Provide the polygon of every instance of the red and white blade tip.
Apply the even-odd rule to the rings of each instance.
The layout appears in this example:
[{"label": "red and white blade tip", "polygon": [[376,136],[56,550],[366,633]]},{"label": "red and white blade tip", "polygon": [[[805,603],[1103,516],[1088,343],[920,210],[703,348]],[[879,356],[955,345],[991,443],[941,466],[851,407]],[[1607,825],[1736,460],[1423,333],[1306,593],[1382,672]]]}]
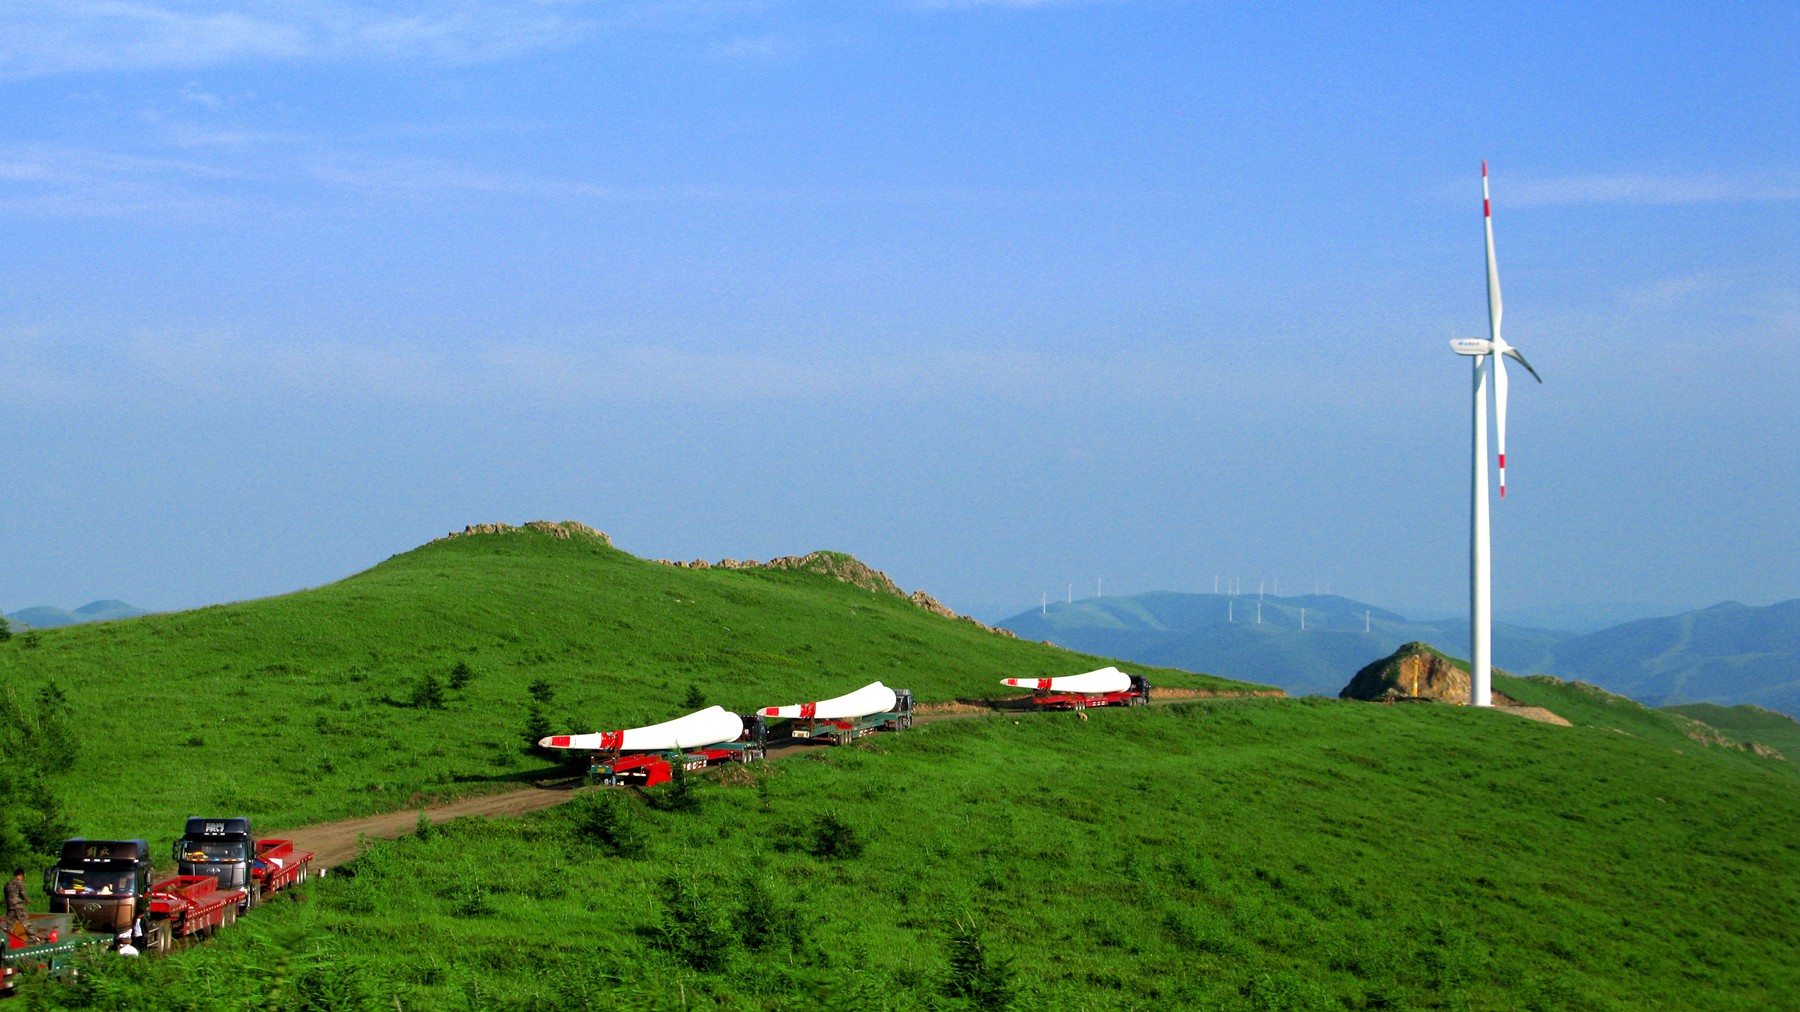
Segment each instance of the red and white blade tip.
[{"label": "red and white blade tip", "polygon": [[1505,455],[1501,453],[1498,457],[1499,485],[1499,496],[1504,499],[1506,493],[1505,472]]}]

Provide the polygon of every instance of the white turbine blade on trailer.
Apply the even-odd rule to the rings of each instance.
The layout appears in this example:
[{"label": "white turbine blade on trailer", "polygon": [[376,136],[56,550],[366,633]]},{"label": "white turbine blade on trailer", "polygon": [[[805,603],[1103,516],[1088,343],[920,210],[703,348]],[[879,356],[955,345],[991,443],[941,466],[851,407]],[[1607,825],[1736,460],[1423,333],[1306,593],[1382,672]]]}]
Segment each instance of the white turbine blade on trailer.
[{"label": "white turbine blade on trailer", "polygon": [[1043,691],[1055,691],[1089,693],[1120,692],[1130,688],[1130,677],[1115,667],[1108,667],[1076,675],[1047,678],[1010,678],[1001,680],[1001,684],[1009,686],[1031,688]]},{"label": "white turbine blade on trailer", "polygon": [[894,691],[878,681],[848,694],[817,702],[767,707],[757,711],[761,716],[797,719],[855,719],[873,714],[893,711],[897,703],[897,697]]},{"label": "white turbine blade on trailer", "polygon": [[637,728],[577,735],[554,735],[539,740],[541,747],[612,751],[655,751],[693,748],[733,741],[744,733],[743,718],[716,705],[666,722]]}]

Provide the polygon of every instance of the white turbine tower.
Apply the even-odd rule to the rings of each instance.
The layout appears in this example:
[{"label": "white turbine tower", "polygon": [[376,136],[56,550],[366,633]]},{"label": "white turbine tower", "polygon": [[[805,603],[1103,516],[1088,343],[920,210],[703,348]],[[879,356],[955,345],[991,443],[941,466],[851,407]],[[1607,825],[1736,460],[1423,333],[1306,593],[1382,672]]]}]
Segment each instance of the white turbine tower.
[{"label": "white turbine tower", "polygon": [[1541,383],[1541,378],[1518,351],[1506,343],[1501,335],[1502,305],[1492,229],[1486,160],[1482,163],[1484,219],[1486,238],[1487,287],[1490,313],[1490,339],[1453,339],[1450,346],[1458,354],[1473,357],[1473,403],[1471,553],[1471,704],[1491,707],[1491,564],[1487,454],[1487,378],[1490,368],[1494,375],[1494,392],[1500,495],[1505,496],[1505,442],[1508,388],[1504,357],[1514,358]]}]

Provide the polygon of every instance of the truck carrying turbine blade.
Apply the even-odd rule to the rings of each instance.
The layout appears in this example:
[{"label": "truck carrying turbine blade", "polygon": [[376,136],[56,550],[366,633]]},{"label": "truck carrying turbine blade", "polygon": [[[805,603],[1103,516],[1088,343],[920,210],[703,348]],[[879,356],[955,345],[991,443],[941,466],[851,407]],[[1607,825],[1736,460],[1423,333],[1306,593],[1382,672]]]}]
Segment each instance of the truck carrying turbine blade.
[{"label": "truck carrying turbine blade", "polygon": [[766,707],[757,711],[761,716],[794,719],[851,720],[877,713],[896,711],[896,692],[877,681],[852,692],[835,698],[815,702]]},{"label": "truck carrying turbine blade", "polygon": [[1124,692],[1132,686],[1130,676],[1113,666],[1075,675],[1046,678],[1004,678],[1000,684],[1052,692],[1103,693]]},{"label": "truck carrying turbine blade", "polygon": [[540,747],[612,751],[644,751],[681,750],[735,741],[744,734],[744,718],[717,705],[676,719],[644,727],[576,735],[554,735],[539,740]]}]

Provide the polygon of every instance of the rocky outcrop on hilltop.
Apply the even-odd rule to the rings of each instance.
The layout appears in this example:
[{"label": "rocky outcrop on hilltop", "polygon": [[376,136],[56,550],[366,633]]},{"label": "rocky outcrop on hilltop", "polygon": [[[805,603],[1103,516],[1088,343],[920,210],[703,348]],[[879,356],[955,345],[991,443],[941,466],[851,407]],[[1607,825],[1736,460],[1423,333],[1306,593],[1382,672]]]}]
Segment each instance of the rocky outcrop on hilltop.
[{"label": "rocky outcrop on hilltop", "polygon": [[486,523],[469,525],[459,532],[452,532],[435,539],[433,543],[471,535],[518,533],[527,530],[533,531],[566,540],[576,537],[595,539],[612,548],[612,541],[608,535],[571,519],[560,522],[538,520],[528,522],[521,527],[500,523]]},{"label": "rocky outcrop on hilltop", "polygon": [[797,570],[825,575],[869,592],[900,597],[925,610],[940,616],[970,623],[984,630],[1003,636],[1016,638],[1012,632],[988,626],[970,617],[960,615],[921,590],[907,594],[883,572],[875,570],[848,554],[839,552],[817,551],[805,555],[781,557],[762,562],[727,558],[713,564],[699,558],[688,562],[656,560],[660,564],[681,568],[700,569],[754,569]]},{"label": "rocky outcrop on hilltop", "polygon": [[1374,662],[1359,670],[1339,694],[1340,698],[1373,701],[1391,701],[1397,699],[1424,699],[1465,704],[1470,699],[1470,674],[1421,642],[1411,642],[1401,646],[1391,655]]}]

